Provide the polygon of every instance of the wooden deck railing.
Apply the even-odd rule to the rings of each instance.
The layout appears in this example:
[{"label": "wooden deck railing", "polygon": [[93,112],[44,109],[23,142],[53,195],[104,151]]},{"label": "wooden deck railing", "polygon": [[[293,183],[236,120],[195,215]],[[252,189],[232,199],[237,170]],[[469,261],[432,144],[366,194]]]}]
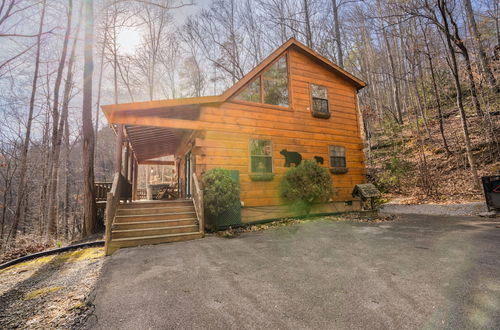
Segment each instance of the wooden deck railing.
[{"label": "wooden deck railing", "polygon": [[120,200],[131,200],[132,191],[130,183],[119,173],[115,173],[111,189],[107,194],[106,204],[105,219],[106,223],[105,230],[105,254],[108,255],[110,254],[110,249],[109,244],[111,240],[111,233],[114,220],[116,213]]},{"label": "wooden deck railing", "polygon": [[199,229],[200,233],[204,234],[204,209],[203,192],[200,188],[200,186],[197,178],[196,173],[193,173],[192,179],[193,181],[193,185],[194,187],[192,195],[195,209],[197,216],[199,224]]},{"label": "wooden deck railing", "polygon": [[136,194],[136,199],[140,200],[147,199],[147,190],[143,188],[138,188]]},{"label": "wooden deck railing", "polygon": [[106,201],[107,197],[107,193],[111,191],[112,186],[112,182],[96,182],[94,183],[95,191],[95,198],[97,202],[104,201]]}]

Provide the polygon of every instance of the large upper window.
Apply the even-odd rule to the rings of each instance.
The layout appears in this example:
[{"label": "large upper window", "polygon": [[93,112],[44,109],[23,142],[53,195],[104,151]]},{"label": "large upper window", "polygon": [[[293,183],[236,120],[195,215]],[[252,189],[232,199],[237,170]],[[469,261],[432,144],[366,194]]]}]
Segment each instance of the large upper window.
[{"label": "large upper window", "polygon": [[317,117],[324,118],[330,118],[329,108],[328,95],[327,87],[313,84],[311,84],[311,98],[312,114]]},{"label": "large upper window", "polygon": [[273,172],[272,161],[272,142],[268,140],[262,140],[252,139],[249,146],[250,150],[250,167],[251,173],[258,174],[264,174]]},{"label": "large upper window", "polygon": [[250,102],[256,102],[287,107],[289,102],[288,87],[288,82],[287,61],[286,56],[282,56],[261,74],[244,88],[234,99]]},{"label": "large upper window", "polygon": [[283,106],[288,106],[288,87],[287,64],[286,57],[284,56],[277,61],[268,69],[262,74],[263,85],[264,95],[264,103],[269,104]]},{"label": "large upper window", "polygon": [[251,102],[261,102],[261,83],[260,78],[258,78],[254,80],[254,81],[247,85],[247,87],[242,90],[236,97],[236,99]]}]

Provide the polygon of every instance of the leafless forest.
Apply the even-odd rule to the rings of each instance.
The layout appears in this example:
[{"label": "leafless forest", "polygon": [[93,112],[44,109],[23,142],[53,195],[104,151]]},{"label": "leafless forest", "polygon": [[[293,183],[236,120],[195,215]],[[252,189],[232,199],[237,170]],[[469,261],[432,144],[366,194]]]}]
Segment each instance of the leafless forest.
[{"label": "leafless forest", "polygon": [[40,245],[76,240],[97,231],[92,189],[94,181],[110,181],[113,170],[114,135],[98,110],[104,104],[219,94],[239,79],[290,37],[294,37],[367,82],[368,86],[359,93],[359,100],[370,178],[389,193],[399,193],[435,200],[454,194],[456,199],[480,197],[480,175],[499,171],[500,147],[500,9],[498,0],[211,0],[184,1],[162,0],[0,0],[0,249],[6,249],[29,239]]}]

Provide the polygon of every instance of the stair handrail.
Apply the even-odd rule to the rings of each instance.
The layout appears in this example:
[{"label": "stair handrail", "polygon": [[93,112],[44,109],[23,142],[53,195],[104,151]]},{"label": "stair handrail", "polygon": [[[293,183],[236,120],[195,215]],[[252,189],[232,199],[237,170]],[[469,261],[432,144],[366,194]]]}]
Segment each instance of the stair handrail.
[{"label": "stair handrail", "polygon": [[109,244],[111,241],[111,233],[117,208],[120,201],[121,196],[121,192],[124,179],[121,174],[117,172],[114,176],[111,191],[107,193],[107,198],[105,216],[105,254],[108,255],[110,254]]},{"label": "stair handrail", "polygon": [[107,193],[111,190],[112,186],[112,182],[94,182],[95,198],[96,201],[105,201],[107,197]]},{"label": "stair handrail", "polygon": [[194,185],[194,190],[192,195],[193,199],[193,202],[197,216],[199,225],[199,232],[203,234],[204,236],[204,209],[203,192],[200,188],[199,182],[195,172],[194,174],[193,172],[192,178]]}]

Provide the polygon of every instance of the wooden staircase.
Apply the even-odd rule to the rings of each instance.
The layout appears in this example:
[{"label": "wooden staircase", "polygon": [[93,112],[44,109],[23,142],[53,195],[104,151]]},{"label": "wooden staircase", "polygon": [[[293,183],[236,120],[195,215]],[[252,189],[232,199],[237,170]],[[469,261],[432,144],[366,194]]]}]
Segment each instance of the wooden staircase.
[{"label": "wooden staircase", "polygon": [[124,247],[129,247],[179,241],[190,240],[203,237],[203,232],[201,232],[193,200],[187,199],[182,200],[162,201],[141,201],[129,203],[118,204],[111,228],[111,232],[108,249],[110,254],[117,249]]}]

